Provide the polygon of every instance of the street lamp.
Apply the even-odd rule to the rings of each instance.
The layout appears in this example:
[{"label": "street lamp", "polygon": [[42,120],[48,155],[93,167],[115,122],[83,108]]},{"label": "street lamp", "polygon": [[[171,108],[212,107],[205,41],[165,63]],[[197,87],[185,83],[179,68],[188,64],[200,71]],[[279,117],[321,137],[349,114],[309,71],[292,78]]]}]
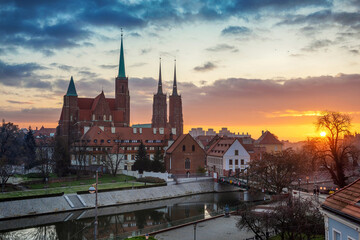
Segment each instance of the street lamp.
[{"label": "street lamp", "polygon": [[98,217],[98,170],[96,170],[96,183],[92,185],[89,189],[89,191],[91,194],[95,193],[95,214],[94,231],[94,238],[95,240],[97,239],[97,235]]},{"label": "street lamp", "polygon": [[194,240],[196,240],[196,231],[197,223],[195,223],[194,226]]},{"label": "street lamp", "polygon": [[146,240],[150,239],[149,238],[149,234],[147,232],[145,235]]}]

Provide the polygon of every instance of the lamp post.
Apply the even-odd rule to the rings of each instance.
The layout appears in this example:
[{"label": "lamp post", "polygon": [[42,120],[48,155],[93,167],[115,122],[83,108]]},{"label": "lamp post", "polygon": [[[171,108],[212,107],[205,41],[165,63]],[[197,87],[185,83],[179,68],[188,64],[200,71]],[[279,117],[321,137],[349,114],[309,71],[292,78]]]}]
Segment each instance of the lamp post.
[{"label": "lamp post", "polygon": [[197,224],[195,222],[194,227],[194,240],[196,240],[196,230]]},{"label": "lamp post", "polygon": [[[96,170],[96,183],[92,185],[89,189],[90,194],[95,193],[95,214],[94,231],[94,239],[96,240],[97,238],[97,234],[98,218],[98,170]],[[95,184],[95,188],[94,186]]]},{"label": "lamp post", "polygon": [[149,234],[148,233],[146,234],[145,235],[146,240],[150,239],[149,238]]}]

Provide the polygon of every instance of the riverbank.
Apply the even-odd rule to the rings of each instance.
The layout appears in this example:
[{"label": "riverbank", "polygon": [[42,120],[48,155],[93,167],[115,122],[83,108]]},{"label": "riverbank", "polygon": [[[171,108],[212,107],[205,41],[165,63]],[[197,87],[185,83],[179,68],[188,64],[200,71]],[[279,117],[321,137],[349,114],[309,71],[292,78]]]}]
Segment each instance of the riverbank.
[{"label": "riverbank", "polygon": [[[98,193],[98,206],[103,207],[146,202],[192,195],[204,193],[235,191],[239,191],[240,189],[230,185],[221,185],[212,181],[200,181],[196,182],[159,187],[155,187],[143,189],[124,190]],[[90,209],[95,207],[94,195],[90,194],[84,194],[80,195],[76,194],[66,194],[62,196],[43,198],[20,200],[5,202],[0,202],[0,220],[24,217],[29,216],[34,216],[72,211]]]}]

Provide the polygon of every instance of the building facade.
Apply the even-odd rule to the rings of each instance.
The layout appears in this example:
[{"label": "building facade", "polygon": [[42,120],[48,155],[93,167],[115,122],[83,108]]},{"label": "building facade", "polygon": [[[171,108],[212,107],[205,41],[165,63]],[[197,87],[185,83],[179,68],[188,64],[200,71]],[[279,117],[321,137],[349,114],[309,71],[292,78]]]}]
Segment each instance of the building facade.
[{"label": "building facade", "polygon": [[193,137],[189,134],[183,134],[174,141],[166,151],[165,156],[165,167],[168,172],[174,174],[193,174],[197,173],[200,168],[203,169],[205,168],[206,153],[203,149]]}]

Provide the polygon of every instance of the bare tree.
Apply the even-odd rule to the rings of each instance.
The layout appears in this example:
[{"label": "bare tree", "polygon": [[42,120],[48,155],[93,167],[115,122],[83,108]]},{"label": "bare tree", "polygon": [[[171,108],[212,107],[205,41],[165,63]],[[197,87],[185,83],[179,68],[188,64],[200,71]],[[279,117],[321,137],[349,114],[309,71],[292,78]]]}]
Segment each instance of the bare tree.
[{"label": "bare tree", "polygon": [[284,188],[289,188],[293,181],[297,180],[299,175],[302,173],[303,169],[300,162],[300,155],[296,153],[291,149],[287,149],[281,152],[271,153],[265,153],[262,159],[256,159],[250,162],[249,174],[251,179],[252,184],[257,185],[256,187],[265,189],[273,192],[280,193],[282,192]]},{"label": "bare tree", "polygon": [[123,148],[120,135],[117,135],[116,140],[115,138],[115,143],[112,147],[106,148],[103,150],[105,157],[102,158],[102,163],[110,170],[112,175],[116,177],[116,175],[121,163],[124,159],[125,153],[125,149],[123,152]]},{"label": "bare tree", "polygon": [[328,170],[334,183],[340,187],[343,187],[347,185],[347,176],[345,176],[345,171],[349,163],[349,154],[351,154],[353,149],[351,142],[344,141],[344,136],[350,134],[351,123],[351,119],[348,115],[337,112],[326,111],[322,113],[322,116],[318,117],[316,124],[317,129],[321,130],[326,132],[326,136],[322,139],[317,142],[316,146],[317,148],[315,152],[322,163],[323,167]]},{"label": "bare tree", "polygon": [[45,183],[49,177],[50,173],[52,173],[55,166],[54,154],[55,140],[52,138],[44,136],[42,136],[36,140],[36,160],[35,164],[37,169],[41,172]]},{"label": "bare tree", "polygon": [[91,159],[92,155],[92,151],[89,149],[88,140],[85,138],[81,138],[83,139],[75,140],[72,146],[71,154],[76,163],[78,176],[86,172],[86,166],[90,164]]}]

